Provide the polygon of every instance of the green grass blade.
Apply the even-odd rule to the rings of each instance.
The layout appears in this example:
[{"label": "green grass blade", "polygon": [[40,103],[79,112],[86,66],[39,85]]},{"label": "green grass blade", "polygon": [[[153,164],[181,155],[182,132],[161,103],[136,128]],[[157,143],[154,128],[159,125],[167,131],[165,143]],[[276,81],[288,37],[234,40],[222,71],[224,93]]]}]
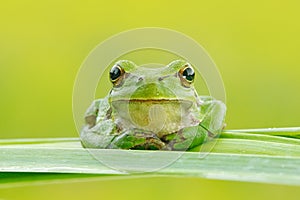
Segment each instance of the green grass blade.
[{"label": "green grass blade", "polygon": [[[63,174],[51,173],[40,173],[30,172],[26,173],[18,172],[4,172],[0,173],[0,188],[2,183],[3,184],[21,182],[29,182],[48,181],[60,179],[60,180],[65,179],[82,178],[86,178],[93,177],[96,175],[90,174],[77,174],[67,173]],[[103,176],[105,175],[100,175]]]},{"label": "green grass blade", "polygon": [[290,127],[286,128],[269,128],[251,129],[246,129],[228,130],[224,130],[224,133],[249,133],[260,134],[278,136],[291,137],[296,138],[300,138],[300,127]]},{"label": "green grass blade", "polygon": [[265,141],[282,143],[287,144],[296,144],[300,145],[300,140],[295,138],[283,137],[276,136],[270,135],[266,135],[254,133],[250,133],[232,132],[223,132],[220,136],[220,138],[224,138],[239,139],[245,139],[252,140]]},{"label": "green grass blade", "polygon": [[[199,158],[199,152],[177,152],[159,151],[151,152],[154,159],[144,159],[140,168],[134,170],[140,173],[148,169],[147,166],[162,162],[168,157],[182,154],[182,156],[167,166],[151,173],[142,174],[145,175],[193,176],[207,178],[258,182],[282,184],[296,185],[300,185],[300,146],[298,140],[292,138],[288,138],[266,135],[231,132],[224,132],[219,139],[212,152],[203,158]],[[22,180],[30,180],[28,173],[34,173],[37,178],[48,180],[52,178],[51,175],[47,177],[44,173],[66,173],[70,175],[56,174],[52,177],[62,176],[65,179],[78,176],[74,174],[89,175],[89,174],[112,175],[123,175],[128,176],[127,172],[115,170],[103,164],[94,158],[87,150],[82,148],[78,138],[61,138],[59,139],[48,139],[0,140],[0,170],[3,178],[0,182],[2,185],[13,180],[18,180],[13,172],[18,173]],[[110,164],[122,164],[127,170],[138,157],[142,159],[144,154],[150,151],[103,150],[99,149],[92,151],[98,155],[105,156],[110,159]],[[120,156],[126,152],[131,152],[125,156],[120,162]],[[4,178],[3,172],[10,172],[10,178],[8,175]]]},{"label": "green grass blade", "polygon": [[[246,139],[239,139],[223,138],[219,138],[215,146],[212,150],[211,152],[218,153],[228,153],[252,155],[263,155],[286,156],[291,156],[300,157],[300,145],[291,144],[285,143],[280,143],[267,141],[263,141]],[[197,147],[193,149],[191,150],[193,151],[199,151],[201,147]]]},{"label": "green grass blade", "polygon": [[78,138],[19,138],[17,139],[0,139],[0,145],[10,145],[27,144],[44,144],[42,145],[48,144],[57,143],[77,141],[77,142],[81,140]]}]

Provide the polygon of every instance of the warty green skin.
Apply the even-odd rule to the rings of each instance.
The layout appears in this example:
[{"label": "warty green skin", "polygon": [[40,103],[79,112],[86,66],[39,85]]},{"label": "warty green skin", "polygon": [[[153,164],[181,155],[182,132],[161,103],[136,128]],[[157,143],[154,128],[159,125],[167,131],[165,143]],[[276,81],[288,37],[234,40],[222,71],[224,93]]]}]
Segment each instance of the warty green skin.
[{"label": "warty green skin", "polygon": [[124,69],[125,73],[120,84],[112,87],[111,91],[105,98],[95,100],[87,110],[85,116],[86,125],[82,128],[81,135],[82,145],[87,148],[133,149],[170,150],[187,150],[203,143],[218,135],[224,127],[224,122],[226,107],[224,103],[209,96],[199,96],[194,88],[192,83],[187,86],[179,75],[179,71],[186,66],[191,66],[185,61],[177,60],[162,68],[150,69],[136,66],[132,61],[122,60],[115,64]]}]

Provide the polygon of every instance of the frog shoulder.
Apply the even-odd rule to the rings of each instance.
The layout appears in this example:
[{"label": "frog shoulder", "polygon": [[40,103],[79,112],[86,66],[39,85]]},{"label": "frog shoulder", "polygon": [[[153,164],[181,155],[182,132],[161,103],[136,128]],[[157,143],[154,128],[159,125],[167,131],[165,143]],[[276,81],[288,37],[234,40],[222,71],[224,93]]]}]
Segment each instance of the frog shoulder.
[{"label": "frog shoulder", "polygon": [[109,104],[108,99],[107,97],[103,98],[94,100],[88,108],[85,113],[85,117],[86,116],[96,115],[95,116],[99,115],[99,112],[106,112],[110,108]]}]

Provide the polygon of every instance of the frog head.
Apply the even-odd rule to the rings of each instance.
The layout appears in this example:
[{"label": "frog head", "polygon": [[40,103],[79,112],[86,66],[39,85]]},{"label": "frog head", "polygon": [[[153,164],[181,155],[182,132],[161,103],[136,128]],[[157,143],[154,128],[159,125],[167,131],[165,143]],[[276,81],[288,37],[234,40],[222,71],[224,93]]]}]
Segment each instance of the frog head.
[{"label": "frog head", "polygon": [[121,129],[124,128],[136,127],[155,132],[160,136],[172,133],[184,127],[199,123],[196,116],[199,111],[199,99],[193,85],[195,74],[193,67],[187,62],[182,60],[177,60],[172,62],[166,66],[161,68],[149,68],[139,67],[131,61],[121,60],[116,63],[110,70],[110,79],[113,85],[109,96],[109,100],[111,104],[112,112],[112,116],[116,121]]}]

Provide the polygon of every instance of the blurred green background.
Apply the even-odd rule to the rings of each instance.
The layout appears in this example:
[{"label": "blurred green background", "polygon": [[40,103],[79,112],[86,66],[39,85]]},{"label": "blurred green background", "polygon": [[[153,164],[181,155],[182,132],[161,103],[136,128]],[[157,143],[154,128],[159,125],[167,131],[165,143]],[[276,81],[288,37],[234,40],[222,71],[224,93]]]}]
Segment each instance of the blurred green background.
[{"label": "blurred green background", "polygon": [[[136,1],[47,1],[26,1],[6,1],[1,3],[0,12],[0,112],[0,138],[49,137],[78,137],[74,124],[72,113],[72,89],[79,67],[87,55],[97,44],[111,36],[125,30],[148,26],[170,28],[188,35],[196,40],[206,49],[217,65],[222,75],[226,90],[228,111],[226,120],[228,129],[241,128],[272,127],[299,126],[300,74],[300,22],[299,1],[288,0],[282,1],[275,0],[231,1]],[[252,197],[264,199],[295,198],[299,197],[299,188],[293,187],[262,184],[207,180],[188,178],[184,179],[166,178],[150,178],[146,179],[135,179],[100,181],[88,181],[84,183],[36,186],[0,190],[0,198],[13,198],[26,191],[25,195],[18,198],[53,198],[47,194],[55,192],[56,198],[61,197],[76,199],[99,197],[111,198],[115,197],[137,199],[162,197],[166,199],[178,197],[237,199],[252,199]]]}]

